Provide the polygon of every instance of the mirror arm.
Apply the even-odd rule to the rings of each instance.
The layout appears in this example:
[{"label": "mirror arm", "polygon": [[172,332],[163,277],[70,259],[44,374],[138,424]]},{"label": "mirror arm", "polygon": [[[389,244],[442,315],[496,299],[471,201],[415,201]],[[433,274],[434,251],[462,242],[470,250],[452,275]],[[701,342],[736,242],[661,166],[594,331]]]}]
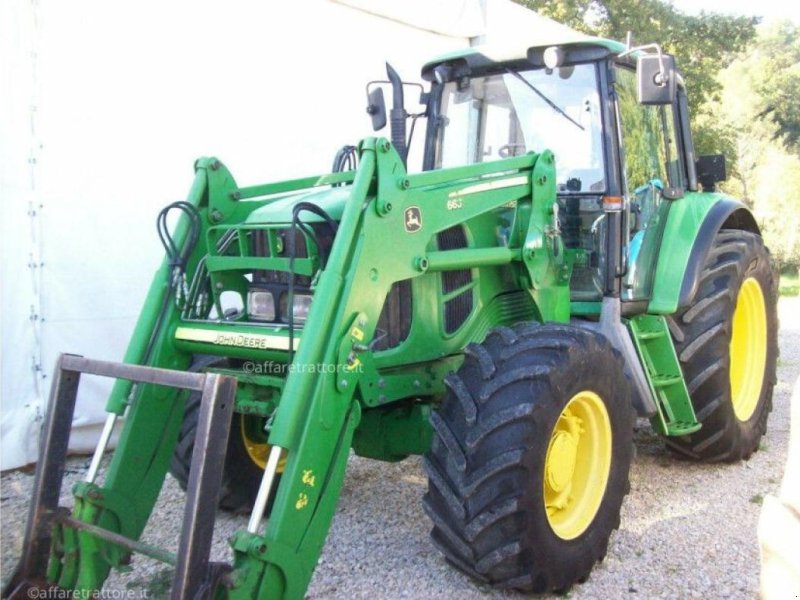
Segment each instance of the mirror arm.
[{"label": "mirror arm", "polygon": [[667,75],[662,50],[659,44],[655,43],[629,48],[618,55],[618,58],[622,58],[633,53],[638,51],[655,50],[658,56],[660,69],[659,77],[661,81],[655,82],[661,85],[667,84]]}]

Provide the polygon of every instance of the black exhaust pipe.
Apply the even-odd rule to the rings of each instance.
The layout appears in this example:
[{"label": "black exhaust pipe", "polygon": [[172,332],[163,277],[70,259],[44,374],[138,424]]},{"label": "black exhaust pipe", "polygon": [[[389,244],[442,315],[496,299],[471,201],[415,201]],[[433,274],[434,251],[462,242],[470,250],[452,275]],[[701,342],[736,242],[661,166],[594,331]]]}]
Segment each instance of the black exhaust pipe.
[{"label": "black exhaust pipe", "polygon": [[404,102],[403,85],[399,75],[387,61],[386,65],[388,78],[391,83],[393,91],[393,106],[390,112],[391,141],[405,165],[407,160],[406,135],[406,124],[407,114],[404,107]]}]

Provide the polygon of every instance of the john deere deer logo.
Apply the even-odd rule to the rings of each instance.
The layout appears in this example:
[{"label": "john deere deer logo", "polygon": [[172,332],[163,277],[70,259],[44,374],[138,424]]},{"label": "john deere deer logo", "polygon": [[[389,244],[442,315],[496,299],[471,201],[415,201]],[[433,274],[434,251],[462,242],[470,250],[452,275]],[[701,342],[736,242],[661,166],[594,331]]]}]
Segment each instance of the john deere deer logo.
[{"label": "john deere deer logo", "polygon": [[419,231],[422,227],[422,223],[421,212],[419,208],[415,206],[412,206],[405,209],[404,216],[405,230],[409,233],[413,233]]}]

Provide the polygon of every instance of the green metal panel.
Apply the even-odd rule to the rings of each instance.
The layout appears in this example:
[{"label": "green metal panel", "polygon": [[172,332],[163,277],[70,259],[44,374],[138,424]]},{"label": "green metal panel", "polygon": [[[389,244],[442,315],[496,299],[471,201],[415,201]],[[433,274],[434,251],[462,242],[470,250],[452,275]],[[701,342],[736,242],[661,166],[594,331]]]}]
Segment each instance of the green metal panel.
[{"label": "green metal panel", "polygon": [[649,313],[666,315],[676,313],[680,294],[692,249],[701,227],[707,216],[714,206],[725,199],[724,195],[716,193],[689,192],[682,199],[673,201],[669,211],[660,247],[654,280],[652,296],[648,308]]},{"label": "green metal panel", "polygon": [[[340,187],[312,192],[297,194],[277,200],[259,209],[252,212],[247,221],[249,223],[289,223],[292,218],[292,210],[297,201],[312,202],[324,210],[335,220],[341,219],[345,203],[349,197],[351,190],[347,187]],[[318,222],[323,219],[314,213],[309,213],[303,217],[305,222]],[[321,177],[319,180],[327,181]]]},{"label": "green metal panel", "polygon": [[350,171],[322,175],[259,185],[236,189],[232,194],[232,198],[236,200],[241,200],[255,198],[265,196],[272,196],[292,193],[314,187],[334,184],[351,183],[354,178],[354,172]]},{"label": "green metal panel", "polygon": [[353,439],[353,450],[360,456],[389,461],[399,461],[411,454],[421,454],[429,450],[432,437],[432,430],[429,424],[430,412],[430,404],[415,403],[381,409],[366,410],[362,414],[361,421]]},{"label": "green metal panel", "polygon": [[[241,270],[250,271],[256,269],[264,269],[288,271],[289,258],[261,257],[239,257],[209,256],[207,260],[207,267],[210,273],[222,271],[232,271]],[[314,262],[310,259],[298,258],[294,262],[294,272],[299,275],[312,275],[314,272]]]},{"label": "green metal panel", "polygon": [[572,315],[577,316],[598,316],[601,314],[602,302],[582,301],[572,301],[570,304],[570,310]]}]

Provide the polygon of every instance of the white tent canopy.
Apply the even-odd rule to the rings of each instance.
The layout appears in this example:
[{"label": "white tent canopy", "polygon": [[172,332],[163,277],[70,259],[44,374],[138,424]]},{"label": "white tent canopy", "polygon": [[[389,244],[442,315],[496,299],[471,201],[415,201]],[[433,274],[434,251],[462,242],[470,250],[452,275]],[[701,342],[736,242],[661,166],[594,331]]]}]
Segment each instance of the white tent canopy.
[{"label": "white tent canopy", "polygon": [[[194,158],[213,154],[225,162],[240,184],[253,184],[328,171],[336,149],[372,134],[365,112],[364,83],[385,77],[384,61],[389,60],[407,80],[418,80],[420,64],[433,56],[480,41],[517,37],[532,43],[564,28],[506,0],[454,0],[394,2],[387,0],[300,0],[284,3],[141,0],[137,2],[5,0],[0,7],[0,75],[3,84],[0,111],[0,200],[2,204],[2,351],[0,432],[3,470],[35,462],[39,428],[56,355],[67,352],[120,361],[162,250],[155,234],[155,214],[167,202],[184,198],[192,179]],[[82,382],[70,446],[73,451],[92,450],[101,423],[110,382],[88,377]]]}]

